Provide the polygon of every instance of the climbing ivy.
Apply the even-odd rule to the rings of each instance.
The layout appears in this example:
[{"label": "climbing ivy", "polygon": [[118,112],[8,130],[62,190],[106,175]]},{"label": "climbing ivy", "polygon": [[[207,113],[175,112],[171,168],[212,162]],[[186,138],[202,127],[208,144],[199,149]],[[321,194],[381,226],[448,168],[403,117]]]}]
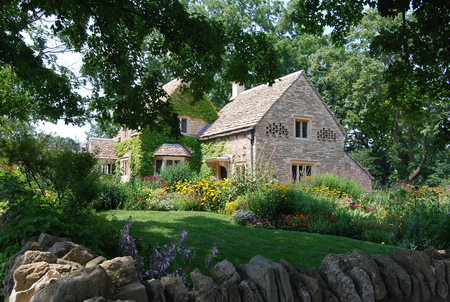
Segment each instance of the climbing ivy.
[{"label": "climbing ivy", "polygon": [[206,159],[209,158],[214,157],[218,157],[222,155],[228,151],[226,147],[225,148],[225,143],[223,140],[222,142],[218,142],[202,143],[201,145],[201,149],[202,157],[200,171],[200,177],[206,177],[210,175],[214,174],[214,172],[212,168],[207,164]]},{"label": "climbing ivy", "polygon": [[192,171],[198,172],[200,170],[202,154],[200,144],[198,138],[186,136],[176,137],[171,136],[169,129],[164,127],[162,131],[156,131],[149,128],[146,128],[141,131],[139,135],[115,143],[114,148],[116,153],[119,157],[123,156],[126,152],[130,151],[129,162],[130,171],[132,171],[131,178],[132,179],[139,175],[144,176],[153,175],[154,169],[154,151],[164,143],[179,143],[195,151],[192,153],[188,163]]},{"label": "climbing ivy", "polygon": [[195,99],[192,94],[188,93],[188,91],[184,92],[178,90],[171,95],[171,101],[174,108],[178,115],[184,115],[188,116],[192,118],[197,118],[202,119],[210,124],[218,118],[217,112],[214,106],[211,102],[209,98],[204,94],[201,99]]},{"label": "climbing ivy", "polygon": [[[115,143],[114,146],[115,153],[120,157],[129,151],[130,152],[129,161],[129,165],[131,172],[130,179],[134,179],[139,175],[144,176],[153,175],[154,165],[154,151],[164,143],[179,143],[189,148],[194,151],[189,160],[189,165],[192,171],[199,172],[202,165],[202,149],[197,137],[182,136],[178,137],[172,136],[169,126],[163,126],[161,131],[153,130],[147,127],[142,130],[139,135]],[[171,101],[174,108],[178,115],[185,115],[194,118],[202,119],[209,123],[213,122],[218,118],[217,111],[205,94],[202,99],[196,99],[190,94],[188,90],[182,91],[178,90],[171,94]]]}]

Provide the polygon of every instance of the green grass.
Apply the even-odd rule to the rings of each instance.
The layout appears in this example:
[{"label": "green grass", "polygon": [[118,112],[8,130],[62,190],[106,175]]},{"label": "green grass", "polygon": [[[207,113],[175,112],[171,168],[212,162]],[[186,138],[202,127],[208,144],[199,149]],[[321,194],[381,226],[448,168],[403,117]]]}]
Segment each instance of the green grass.
[{"label": "green grass", "polygon": [[323,258],[330,253],[342,254],[351,253],[354,249],[358,249],[368,254],[390,255],[394,250],[401,248],[377,244],[341,237],[290,231],[251,228],[240,226],[231,222],[229,216],[222,215],[209,212],[163,212],[141,211],[129,211],[116,210],[103,213],[111,218],[113,226],[119,229],[123,228],[128,217],[132,216],[134,221],[130,229],[131,235],[136,238],[141,236],[147,244],[153,246],[157,243],[163,245],[178,237],[179,230],[184,224],[188,233],[186,241],[187,246],[196,250],[197,254],[196,260],[188,266],[192,269],[199,268],[206,272],[210,269],[205,271],[204,260],[215,241],[218,247],[218,252],[215,257],[212,265],[226,259],[235,265],[247,263],[254,256],[259,254],[278,263],[282,257],[296,267],[319,267]]}]

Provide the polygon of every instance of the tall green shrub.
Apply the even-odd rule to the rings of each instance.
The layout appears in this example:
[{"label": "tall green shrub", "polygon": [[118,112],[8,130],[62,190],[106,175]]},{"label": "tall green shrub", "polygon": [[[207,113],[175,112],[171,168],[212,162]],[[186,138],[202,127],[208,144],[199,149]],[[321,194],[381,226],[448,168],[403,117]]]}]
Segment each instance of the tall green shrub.
[{"label": "tall green shrub", "polygon": [[336,189],[340,191],[341,195],[345,193],[349,194],[350,198],[356,200],[360,200],[363,195],[367,190],[355,179],[344,176],[331,173],[323,173],[315,175],[309,179],[302,181],[305,185],[313,187],[319,187],[323,186],[327,187],[331,190]]},{"label": "tall green shrub", "polygon": [[179,163],[174,165],[165,167],[165,169],[161,171],[158,176],[159,178],[164,180],[164,181],[168,186],[172,186],[174,184],[179,181],[181,182],[185,180],[189,180],[188,181],[193,179],[193,175],[190,168],[188,164],[184,163]]}]

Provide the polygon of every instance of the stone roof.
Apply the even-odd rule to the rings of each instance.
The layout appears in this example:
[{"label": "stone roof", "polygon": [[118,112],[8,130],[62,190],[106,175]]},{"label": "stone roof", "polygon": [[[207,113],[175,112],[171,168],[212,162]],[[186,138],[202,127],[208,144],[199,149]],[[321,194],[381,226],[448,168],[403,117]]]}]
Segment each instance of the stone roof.
[{"label": "stone roof", "polygon": [[175,79],[163,85],[162,87],[164,90],[168,95],[172,95],[176,90],[178,88],[183,84],[184,85],[188,85],[185,83],[183,83],[181,79]]},{"label": "stone roof", "polygon": [[174,156],[187,157],[191,157],[189,150],[187,148],[180,144],[174,143],[176,144],[165,143],[159,147],[154,151],[154,155],[157,156]]},{"label": "stone roof", "polygon": [[304,71],[299,71],[283,77],[278,80],[271,86],[264,84],[242,92],[231,102],[226,105],[218,112],[219,118],[200,136],[205,139],[210,136],[221,135],[246,130],[256,126],[270,108],[299,77]]},{"label": "stone roof", "polygon": [[117,159],[117,156],[114,151],[114,144],[115,140],[113,139],[97,138],[89,138],[88,148],[89,153],[95,154],[95,157],[100,158]]}]

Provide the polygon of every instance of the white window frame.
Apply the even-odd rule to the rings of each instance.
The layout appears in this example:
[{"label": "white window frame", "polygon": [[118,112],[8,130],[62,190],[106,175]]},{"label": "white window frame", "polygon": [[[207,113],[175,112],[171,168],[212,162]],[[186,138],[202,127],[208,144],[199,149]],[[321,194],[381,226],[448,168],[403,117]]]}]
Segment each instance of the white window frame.
[{"label": "white window frame", "polygon": [[121,160],[123,175],[129,175],[130,173],[129,165],[129,161],[127,160],[123,160],[122,162]]}]

